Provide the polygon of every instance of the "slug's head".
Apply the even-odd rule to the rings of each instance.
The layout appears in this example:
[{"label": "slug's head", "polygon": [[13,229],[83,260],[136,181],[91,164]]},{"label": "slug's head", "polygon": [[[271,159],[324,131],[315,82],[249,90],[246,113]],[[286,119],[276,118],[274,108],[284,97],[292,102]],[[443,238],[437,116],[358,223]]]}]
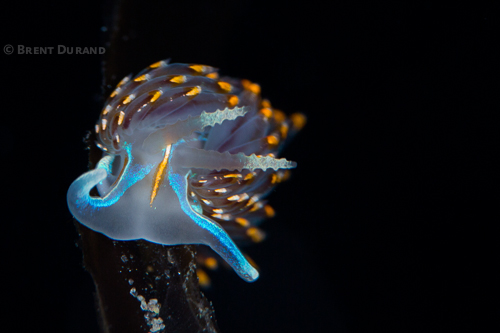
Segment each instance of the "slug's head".
[{"label": "slug's head", "polygon": [[[260,241],[264,235],[256,226],[264,219],[274,215],[272,208],[262,200],[275,185],[288,177],[289,169],[295,167],[295,163],[276,157],[288,137],[302,127],[305,122],[304,116],[296,114],[289,118],[282,112],[271,107],[269,102],[260,98],[260,87],[251,81],[219,77],[215,68],[203,65],[169,64],[164,60],[150,66],[133,78],[129,75],[120,82],[106,103],[95,127],[97,146],[103,150],[103,157],[95,169],[80,176],[70,187],[67,198],[70,211],[80,223],[113,239],[120,240],[142,239],[166,245],[187,244],[204,244],[209,246],[231,265],[242,278],[250,282],[258,278],[258,274],[233,241]],[[89,191],[96,186],[100,196],[90,196]]]}]

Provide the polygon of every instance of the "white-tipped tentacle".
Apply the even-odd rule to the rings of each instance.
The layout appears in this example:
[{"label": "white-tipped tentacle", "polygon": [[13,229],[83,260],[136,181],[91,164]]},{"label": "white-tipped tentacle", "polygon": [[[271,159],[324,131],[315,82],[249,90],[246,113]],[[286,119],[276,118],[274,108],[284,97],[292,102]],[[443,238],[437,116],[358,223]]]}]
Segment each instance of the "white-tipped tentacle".
[{"label": "white-tipped tentacle", "polygon": [[143,150],[151,154],[159,153],[166,146],[177,142],[183,138],[187,137],[196,131],[201,131],[207,127],[212,127],[217,124],[221,124],[227,120],[233,120],[244,115],[248,112],[248,108],[244,107],[235,107],[231,109],[227,108],[208,113],[203,110],[200,115],[195,117],[188,117],[187,119],[179,121],[171,125],[168,125],[150,134],[143,143]]},{"label": "white-tipped tentacle", "polygon": [[242,154],[244,153],[232,154],[226,152],[222,153],[217,151],[213,151],[194,148],[185,145],[181,145],[176,148],[172,163],[177,167],[199,168],[219,171],[223,169],[230,170],[240,170],[247,169],[252,171],[258,169],[266,170],[270,168],[274,170],[296,168],[296,163],[282,158],[278,159],[270,156],[257,156],[253,154],[249,156]]}]

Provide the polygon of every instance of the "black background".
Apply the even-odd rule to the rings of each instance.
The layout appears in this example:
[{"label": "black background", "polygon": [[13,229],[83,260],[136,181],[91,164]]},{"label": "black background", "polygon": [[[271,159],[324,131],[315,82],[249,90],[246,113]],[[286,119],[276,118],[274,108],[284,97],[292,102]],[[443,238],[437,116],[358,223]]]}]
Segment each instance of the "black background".
[{"label": "black background", "polygon": [[[264,224],[268,240],[247,250],[261,268],[261,279],[249,285],[228,270],[213,274],[213,287],[205,293],[213,302],[221,332],[367,332],[498,331],[500,318],[498,260],[498,168],[493,164],[498,155],[499,67],[499,12],[486,6],[442,6],[422,4],[374,5],[335,2],[329,5],[308,1],[299,3],[261,1],[181,2],[150,3],[130,2],[135,9],[127,24],[137,27],[127,35],[129,72],[117,73],[116,81],[161,59],[171,58],[173,62],[202,63],[218,67],[222,74],[250,79],[261,84],[263,94],[277,107],[289,113],[299,111],[307,115],[308,123],[283,154],[299,164],[290,181],[278,187],[269,199],[278,216]],[[81,251],[75,246],[77,235],[65,201],[66,190],[76,177],[87,170],[87,155],[81,138],[92,129],[103,104],[102,65],[99,55],[22,55],[1,53],[1,78],[2,202],[1,283],[3,303],[2,325],[14,324],[17,333],[36,328],[59,332],[96,332],[92,279],[82,267]],[[106,5],[91,1],[80,4],[60,2],[20,2],[2,11],[1,45],[103,47],[107,34],[101,28],[109,18]]]}]

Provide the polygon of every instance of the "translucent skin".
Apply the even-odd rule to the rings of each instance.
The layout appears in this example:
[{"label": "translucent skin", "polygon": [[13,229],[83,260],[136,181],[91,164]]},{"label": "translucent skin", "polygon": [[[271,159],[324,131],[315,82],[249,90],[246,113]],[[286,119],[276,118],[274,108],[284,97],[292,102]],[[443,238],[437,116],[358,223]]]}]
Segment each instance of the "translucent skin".
[{"label": "translucent skin", "polygon": [[[150,66],[131,80],[126,78],[119,85],[106,104],[95,130],[100,140],[96,143],[105,153],[96,168],[82,175],[71,184],[67,196],[68,206],[74,217],[82,224],[113,239],[120,240],[143,239],[164,245],[195,244],[208,245],[224,259],[244,280],[251,282],[258,278],[258,272],[242,254],[225,229],[231,229],[239,218],[249,222],[250,228],[262,219],[260,198],[270,191],[277,177],[282,177],[282,170],[295,167],[295,163],[274,157],[293,123],[282,117],[270,117],[267,111],[263,112],[258,86],[245,81],[230,79],[218,80],[214,68],[200,65],[172,64],[163,61]],[[95,198],[88,193],[96,185],[100,196]],[[248,226],[239,228],[248,230]],[[220,179],[218,184],[213,179]]]}]

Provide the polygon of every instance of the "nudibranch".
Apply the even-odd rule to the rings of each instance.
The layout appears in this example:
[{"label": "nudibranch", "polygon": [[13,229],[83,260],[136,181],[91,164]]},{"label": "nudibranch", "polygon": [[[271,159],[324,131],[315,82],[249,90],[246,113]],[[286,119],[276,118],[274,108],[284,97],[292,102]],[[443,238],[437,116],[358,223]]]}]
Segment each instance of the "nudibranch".
[{"label": "nudibranch", "polygon": [[[256,280],[259,274],[235,244],[238,240],[257,239],[263,234],[256,227],[260,221],[273,215],[273,209],[261,200],[279,182],[287,177],[288,169],[294,168],[296,164],[283,158],[278,159],[277,154],[286,139],[306,123],[303,115],[295,114],[288,118],[282,111],[272,108],[269,101],[260,99],[260,85],[244,80],[219,77],[216,68],[204,65],[171,63],[161,61],[149,66],[135,77],[127,76],[117,86],[108,99],[95,127],[97,145],[103,152],[103,156],[94,169],[83,174],[72,183],[67,194],[67,202],[72,215],[82,224],[115,240],[132,240],[141,239],[165,245],[192,244],[206,244],[217,253],[247,282]],[[90,192],[95,186],[99,195],[91,197]]]}]

